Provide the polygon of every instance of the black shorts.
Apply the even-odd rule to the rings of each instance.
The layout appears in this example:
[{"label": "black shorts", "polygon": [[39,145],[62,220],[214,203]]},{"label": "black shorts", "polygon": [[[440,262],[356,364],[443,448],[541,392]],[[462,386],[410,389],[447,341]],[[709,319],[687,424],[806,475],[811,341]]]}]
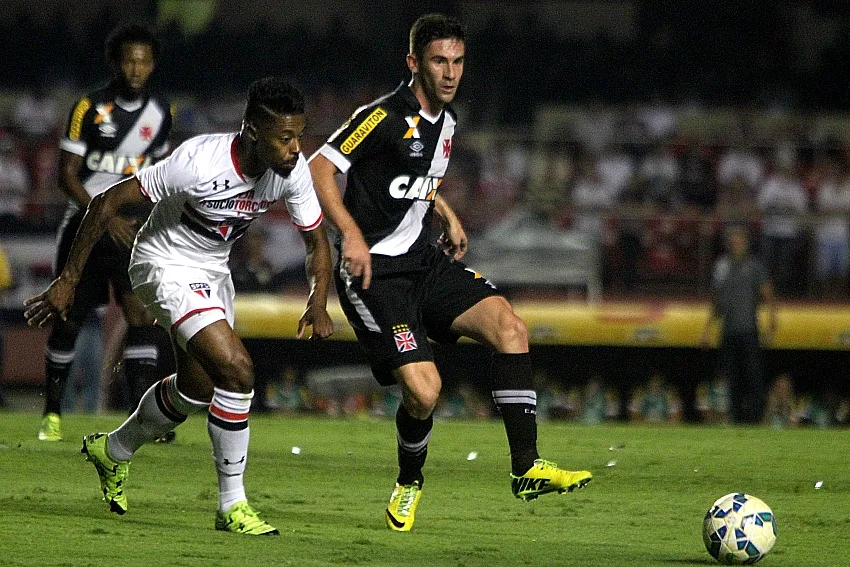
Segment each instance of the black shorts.
[{"label": "black shorts", "polygon": [[[427,339],[440,343],[454,343],[460,337],[451,331],[451,325],[457,317],[485,298],[500,294],[490,282],[460,262],[451,260],[435,247],[423,259],[423,270],[374,275],[369,288],[363,291],[361,278],[347,278],[347,272],[338,264],[335,270],[335,279],[341,306],[366,353],[377,381],[384,386],[395,384],[392,370],[409,363],[434,360],[434,355]],[[346,279],[351,283],[346,286]]]},{"label": "black shorts", "polygon": [[[114,242],[106,233],[94,246],[86,263],[76,290],[74,303],[69,314],[69,319],[78,323],[84,322],[90,311],[109,302],[110,296],[110,282],[117,299],[132,290],[128,272],[131,250]],[[56,261],[56,276],[60,273],[66,264],[73,242],[85,211],[79,211],[60,227]]]}]

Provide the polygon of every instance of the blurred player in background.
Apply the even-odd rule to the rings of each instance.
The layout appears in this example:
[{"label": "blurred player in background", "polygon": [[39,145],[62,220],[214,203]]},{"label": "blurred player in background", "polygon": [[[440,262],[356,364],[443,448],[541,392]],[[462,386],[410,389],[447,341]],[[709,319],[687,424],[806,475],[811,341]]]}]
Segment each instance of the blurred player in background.
[{"label": "blurred player in background", "polygon": [[[456,116],[449,104],[454,98],[464,69],[465,37],[462,25],[454,18],[435,14],[422,17],[412,26],[407,64],[413,80],[358,110],[311,159],[311,171],[324,210],[340,232],[337,244],[340,253],[335,277],[341,305],[370,361],[374,375],[381,385],[401,384],[404,399],[396,415],[399,473],[385,516],[390,530],[410,531],[424,481],[422,472],[433,424],[432,414],[442,386],[428,339],[451,343],[464,335],[495,349],[489,376],[470,377],[490,380],[492,395],[504,421],[511,453],[513,494],[526,501],[548,492],[563,492],[582,487],[592,478],[588,471],[570,472],[539,458],[537,450],[536,401],[526,325],[514,312],[509,302],[484,278],[458,261],[467,251],[467,237],[453,209],[436,193],[449,163]],[[429,228],[434,212],[442,223],[441,251],[428,240]],[[347,172],[347,187],[342,200],[334,175]]]},{"label": "blurred player in background", "polygon": [[125,205],[155,202],[154,208],[135,241],[129,271],[134,290],[160,323],[170,330],[177,354],[177,374],[165,378],[147,390],[135,412],[114,432],[87,435],[82,450],[98,471],[104,495],[114,513],[123,514],[128,509],[125,488],[130,458],[143,444],[155,440],[182,423],[190,413],[207,410],[207,424],[220,486],[215,529],[253,535],[277,535],[279,531],[261,519],[248,503],[243,482],[249,439],[248,417],[253,395],[254,374],[252,360],[234,330],[233,285],[227,263],[233,242],[276,201],[282,198],[307,247],[306,269],[311,291],[297,334],[300,339],[311,324],[315,339],[330,336],[334,328],[326,309],[331,265],[329,244],[322,222],[322,211],[315,193],[306,159],[301,155],[301,140],[306,123],[303,95],[283,79],[272,77],[259,80],[250,85],[241,132],[197,136],[180,145],[167,159],[115,185],[91,201],[60,277],[43,293],[28,300],[26,316],[32,326],[66,317],[79,284],[86,259],[118,210]]},{"label": "blurred player in background", "polygon": [[[172,117],[169,104],[148,92],[147,86],[160,50],[159,42],[152,32],[141,25],[131,24],[114,29],[106,41],[106,58],[115,76],[108,85],[92,92],[77,101],[71,112],[65,135],[61,142],[60,186],[70,199],[59,231],[55,273],[59,274],[66,263],[71,246],[89,202],[116,182],[146,167],[167,153]],[[137,398],[157,379],[174,371],[174,359],[167,333],[154,325],[154,320],[132,291],[127,271],[131,247],[139,225],[150,209],[144,207],[123,209],[108,219],[106,234],[96,243],[80,276],[79,291],[66,318],[55,319],[47,343],[46,354],[45,406],[38,438],[45,441],[61,441],[61,402],[75,354],[75,348],[80,330],[92,310],[109,302],[110,288],[121,307],[128,326],[123,355],[124,373]]]}]

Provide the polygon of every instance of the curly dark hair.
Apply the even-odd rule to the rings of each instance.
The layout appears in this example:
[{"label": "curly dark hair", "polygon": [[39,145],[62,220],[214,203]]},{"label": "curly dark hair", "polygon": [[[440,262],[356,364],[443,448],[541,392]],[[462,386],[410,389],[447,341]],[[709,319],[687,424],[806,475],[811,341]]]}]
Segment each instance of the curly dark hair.
[{"label": "curly dark hair", "polygon": [[412,26],[410,32],[410,51],[418,60],[422,59],[425,50],[431,41],[442,39],[454,39],[465,42],[465,29],[459,20],[454,17],[441,14],[434,13],[421,16]]},{"label": "curly dark hair", "polygon": [[135,23],[120,25],[112,30],[106,40],[105,45],[105,53],[107,62],[117,64],[120,62],[122,46],[127,43],[140,43],[149,45],[153,55],[154,61],[157,61],[160,51],[161,46],[159,41],[151,29],[143,25]]},{"label": "curly dark hair", "polygon": [[287,80],[281,77],[264,77],[253,82],[249,88],[245,116],[247,121],[253,123],[267,123],[271,119],[285,115],[296,115],[305,113],[305,103],[303,94]]}]

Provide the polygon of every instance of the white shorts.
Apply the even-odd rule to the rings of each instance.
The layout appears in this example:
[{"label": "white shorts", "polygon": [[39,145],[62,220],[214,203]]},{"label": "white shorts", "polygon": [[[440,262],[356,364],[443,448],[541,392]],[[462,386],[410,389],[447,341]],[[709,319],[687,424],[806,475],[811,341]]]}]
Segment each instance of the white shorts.
[{"label": "white shorts", "polygon": [[219,320],[226,320],[232,329],[234,322],[233,300],[235,293],[230,274],[177,265],[164,265],[144,262],[130,265],[129,272],[134,291],[156,319],[158,323],[169,331],[184,350],[188,341],[202,329]]}]

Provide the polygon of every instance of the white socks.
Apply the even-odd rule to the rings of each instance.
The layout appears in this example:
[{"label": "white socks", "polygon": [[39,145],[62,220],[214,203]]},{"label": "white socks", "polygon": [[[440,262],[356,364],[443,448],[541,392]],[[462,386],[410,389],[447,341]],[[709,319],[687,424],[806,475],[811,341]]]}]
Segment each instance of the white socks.
[{"label": "white socks", "polygon": [[179,392],[176,385],[176,375],[171,375],[150,387],[142,397],[136,410],[119,428],[108,434],[107,444],[109,456],[118,461],[129,461],[136,450],[146,443],[159,438],[187,419],[187,415],[206,408],[209,404],[188,398]]},{"label": "white socks", "polygon": [[247,500],[243,482],[243,477],[247,462],[247,453],[249,441],[248,419],[253,391],[246,394],[226,391],[215,387],[213,398],[209,408],[207,427],[213,448],[213,457],[218,474],[219,484],[219,510],[225,512],[235,503]]},{"label": "white socks", "polygon": [[184,421],[188,415],[209,407],[207,427],[213,449],[213,457],[219,478],[219,509],[224,513],[235,503],[247,500],[243,482],[249,439],[248,417],[253,396],[253,391],[247,394],[231,392],[216,388],[210,404],[188,398],[178,391],[176,385],[176,376],[172,375],[154,384],[143,396],[136,411],[116,430],[108,434],[107,446],[109,455],[116,461],[129,461],[136,450],[146,443],[157,439]]}]

